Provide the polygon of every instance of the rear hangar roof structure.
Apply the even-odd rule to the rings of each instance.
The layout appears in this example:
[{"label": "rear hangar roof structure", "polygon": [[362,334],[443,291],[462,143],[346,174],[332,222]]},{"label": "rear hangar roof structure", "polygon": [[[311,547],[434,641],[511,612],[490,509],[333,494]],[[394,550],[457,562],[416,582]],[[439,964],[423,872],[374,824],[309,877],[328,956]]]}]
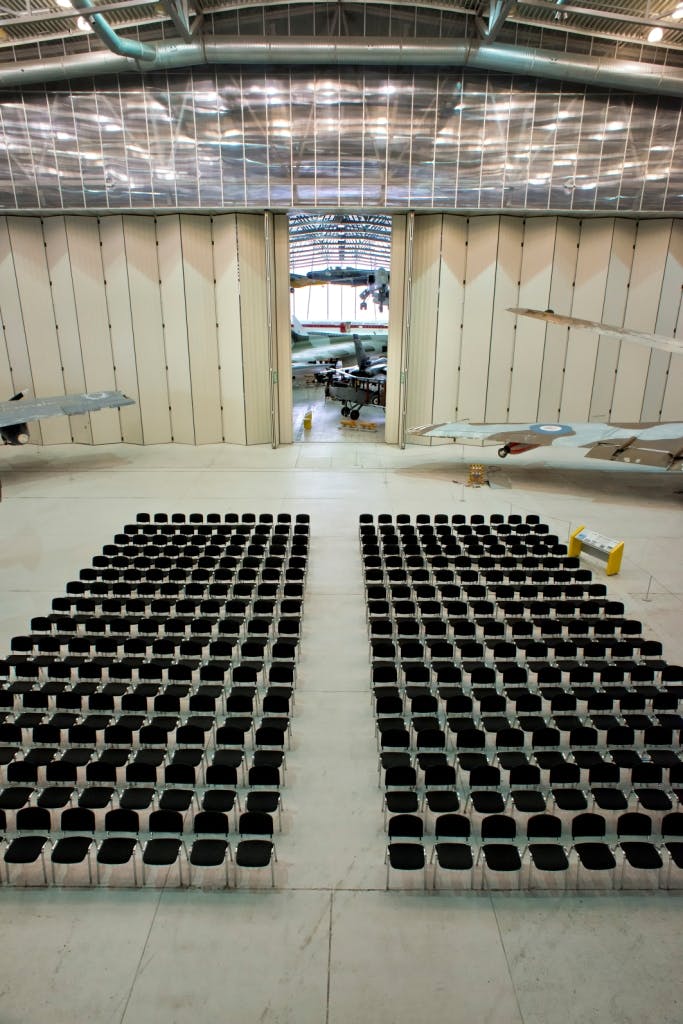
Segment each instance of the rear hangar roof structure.
[{"label": "rear hangar roof structure", "polygon": [[657,0],[646,8],[634,0],[589,6],[547,0],[413,3],[280,3],[163,1],[153,5],[130,0],[107,1],[8,0],[0,13],[0,204],[5,211],[299,209],[359,212],[413,210],[672,214],[683,206],[683,162],[680,158],[683,81],[683,9],[676,0]]}]

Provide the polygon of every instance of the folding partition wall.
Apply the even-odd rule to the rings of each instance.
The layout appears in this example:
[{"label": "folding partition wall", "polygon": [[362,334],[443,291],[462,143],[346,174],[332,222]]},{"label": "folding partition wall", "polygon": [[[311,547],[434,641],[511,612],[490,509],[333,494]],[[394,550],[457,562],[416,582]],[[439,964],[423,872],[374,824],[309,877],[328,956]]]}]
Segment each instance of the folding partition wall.
[{"label": "folding partition wall", "polygon": [[[175,215],[162,216],[0,217],[0,309],[3,333],[0,343],[0,394],[7,397],[28,387],[37,395],[119,388],[136,399],[136,405],[87,417],[48,420],[32,429],[33,440],[48,443],[114,443],[270,443],[277,440],[277,402],[286,407],[288,388],[277,386],[278,345],[290,363],[286,218],[261,214]],[[284,297],[285,320],[275,307]]]},{"label": "folding partition wall", "polygon": [[[550,217],[524,218],[489,216],[429,215],[415,215],[407,357],[406,426],[449,420],[495,421],[578,420],[654,421],[680,418],[680,395],[683,382],[683,358],[591,332],[572,330],[510,315],[507,306],[531,307],[673,336],[679,326],[683,280],[683,224],[680,220],[582,219]],[[429,439],[406,437],[413,443],[429,443]]]},{"label": "folding partition wall", "polygon": [[[137,400],[135,406],[75,418],[47,420],[32,429],[33,440],[45,443],[201,443],[276,444],[292,442],[288,234],[286,214],[0,217],[0,396],[29,388],[37,395],[119,388]],[[405,436],[405,428],[434,421],[641,420],[680,419],[683,358],[628,342],[512,316],[507,306],[529,306],[669,335],[678,331],[683,283],[683,221],[666,219],[475,216],[410,213],[393,217],[386,434],[389,443],[430,443],[430,439]]]}]

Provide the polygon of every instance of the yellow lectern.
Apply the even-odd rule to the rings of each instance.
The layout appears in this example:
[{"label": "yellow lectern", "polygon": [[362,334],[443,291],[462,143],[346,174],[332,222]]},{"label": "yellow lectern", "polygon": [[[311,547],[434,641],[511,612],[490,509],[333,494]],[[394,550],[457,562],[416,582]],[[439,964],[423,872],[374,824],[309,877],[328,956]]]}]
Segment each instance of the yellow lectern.
[{"label": "yellow lectern", "polygon": [[568,546],[568,556],[577,557],[583,552],[606,562],[606,575],[616,575],[620,570],[624,547],[624,542],[611,539],[588,529],[582,525],[570,534]]}]

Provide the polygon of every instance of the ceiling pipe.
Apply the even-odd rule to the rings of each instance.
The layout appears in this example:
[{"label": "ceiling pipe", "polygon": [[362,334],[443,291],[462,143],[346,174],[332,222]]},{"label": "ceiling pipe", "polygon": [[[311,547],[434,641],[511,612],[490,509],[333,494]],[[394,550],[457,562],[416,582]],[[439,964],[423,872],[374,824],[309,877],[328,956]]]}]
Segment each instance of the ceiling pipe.
[{"label": "ceiling pipe", "polygon": [[[105,74],[164,70],[204,64],[306,66],[467,67],[478,70],[570,82],[631,93],[648,93],[683,98],[683,69],[603,57],[571,54],[496,43],[492,44],[470,41],[422,40],[418,42],[365,37],[336,39],[293,37],[284,39],[216,37],[189,42],[164,42],[153,45],[122,39],[107,25],[107,36],[112,42],[133,44],[129,56],[95,52],[30,62],[0,68],[0,89]],[[90,0],[75,0],[81,10],[84,3],[90,4]]]},{"label": "ceiling pipe", "polygon": [[155,46],[135,40],[122,37],[115,32],[103,16],[97,13],[95,5],[89,0],[71,0],[72,6],[88,17],[95,32],[105,45],[115,54],[122,57],[143,60],[155,60],[157,51]]}]

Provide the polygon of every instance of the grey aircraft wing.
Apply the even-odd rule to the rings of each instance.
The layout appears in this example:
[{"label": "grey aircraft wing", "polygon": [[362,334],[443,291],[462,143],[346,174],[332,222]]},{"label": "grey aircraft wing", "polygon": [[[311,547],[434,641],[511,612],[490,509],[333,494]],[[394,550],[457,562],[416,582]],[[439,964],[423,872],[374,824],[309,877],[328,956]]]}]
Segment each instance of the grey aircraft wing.
[{"label": "grey aircraft wing", "polygon": [[482,423],[454,422],[418,426],[410,429],[407,433],[427,437],[448,437],[461,443],[498,444],[500,455],[514,455],[533,448],[553,444],[564,447],[581,447],[587,449],[586,457],[656,467],[668,470],[683,470],[683,423],[634,423],[630,424],[594,423]]},{"label": "grey aircraft wing", "polygon": [[555,313],[553,310],[539,310],[517,307],[509,307],[508,311],[518,316],[523,316],[570,328],[588,330],[604,335],[626,339],[645,346],[679,354],[683,353],[683,340],[671,338],[656,334],[624,327],[620,327],[603,323]]},{"label": "grey aircraft wing", "polygon": [[119,391],[100,391],[96,392],[0,402],[0,428],[31,422],[58,415],[70,415],[86,413],[109,407],[119,407],[134,404],[134,400]]}]

